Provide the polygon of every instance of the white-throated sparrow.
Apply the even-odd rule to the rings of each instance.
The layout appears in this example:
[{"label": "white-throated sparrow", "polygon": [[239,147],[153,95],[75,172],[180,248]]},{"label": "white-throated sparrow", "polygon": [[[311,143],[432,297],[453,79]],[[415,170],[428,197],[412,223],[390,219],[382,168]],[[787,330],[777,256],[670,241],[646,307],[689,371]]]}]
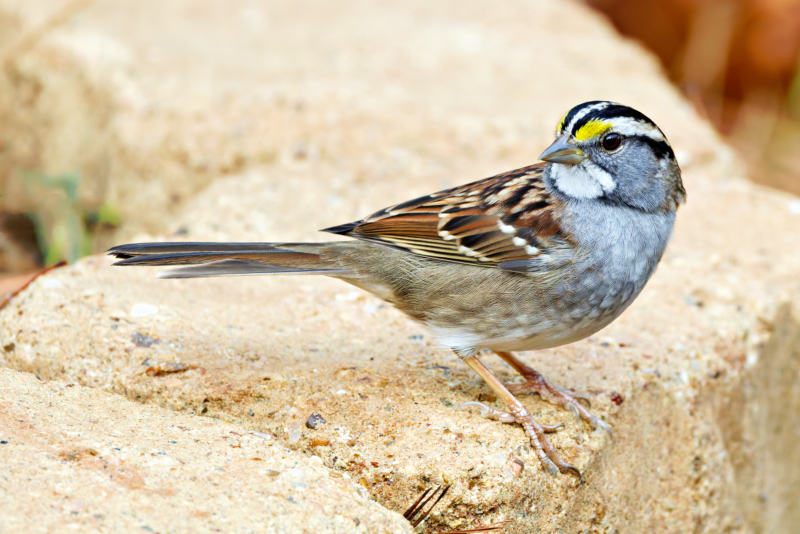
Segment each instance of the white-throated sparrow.
[{"label": "white-throated sparrow", "polygon": [[[546,471],[580,473],[560,458],[543,433],[556,429],[538,424],[510,391],[535,390],[545,399],[572,410],[594,427],[608,427],[579,403],[579,395],[552,387],[541,375],[515,358],[510,351],[550,348],[580,340],[608,325],[632,303],[653,273],[672,233],[677,207],[686,200],[679,167],[666,137],[650,119],[630,107],[610,102],[588,102],[572,108],[558,124],[555,141],[540,157],[544,162],[389,207],[359,221],[330,228],[324,231],[355,237],[355,241],[320,243],[150,243],[121,245],[108,251],[121,260],[114,265],[184,266],[159,272],[159,278],[176,278],[262,274],[321,274],[338,278],[373,293],[430,328],[440,343],[450,348],[478,373],[508,406],[510,414],[476,403],[463,405],[479,407],[488,418],[522,424]],[[527,384],[506,387],[476,358],[479,349],[491,349],[524,376]]]}]

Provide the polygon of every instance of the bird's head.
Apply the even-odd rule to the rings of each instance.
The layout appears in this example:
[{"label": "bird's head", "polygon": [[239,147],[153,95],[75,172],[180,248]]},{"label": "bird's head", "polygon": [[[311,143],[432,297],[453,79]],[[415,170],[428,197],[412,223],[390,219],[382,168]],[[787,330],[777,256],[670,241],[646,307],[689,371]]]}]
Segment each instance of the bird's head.
[{"label": "bird's head", "polygon": [[593,100],[576,106],[563,116],[556,129],[556,140],[539,157],[549,164],[545,176],[557,193],[569,199],[600,199],[650,212],[676,209],[685,199],[680,170],[673,151],[666,137],[653,121],[637,110],[617,103]]}]

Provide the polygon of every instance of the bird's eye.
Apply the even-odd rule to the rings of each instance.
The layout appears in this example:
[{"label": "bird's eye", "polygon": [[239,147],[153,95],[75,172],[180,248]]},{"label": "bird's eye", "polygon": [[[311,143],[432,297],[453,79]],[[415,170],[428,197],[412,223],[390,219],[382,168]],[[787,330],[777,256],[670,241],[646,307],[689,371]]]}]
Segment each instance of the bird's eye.
[{"label": "bird's eye", "polygon": [[602,140],[602,146],[605,150],[609,151],[613,151],[619,148],[622,138],[619,134],[613,133],[608,133]]}]

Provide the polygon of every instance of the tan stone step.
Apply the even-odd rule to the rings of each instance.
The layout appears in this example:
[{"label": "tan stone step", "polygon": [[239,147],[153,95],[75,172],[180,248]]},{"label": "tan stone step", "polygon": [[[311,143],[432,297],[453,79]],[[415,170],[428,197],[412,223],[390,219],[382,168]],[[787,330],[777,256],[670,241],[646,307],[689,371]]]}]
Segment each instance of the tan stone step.
[{"label": "tan stone step", "polygon": [[[153,270],[113,269],[105,258],[93,257],[40,278],[0,313],[1,362],[5,367],[125,395],[165,418],[188,417],[168,410],[219,418],[245,436],[250,429],[267,434],[292,454],[348,476],[390,511],[403,511],[427,486],[453,485],[428,522],[427,533],[512,519],[504,532],[791,532],[799,471],[793,442],[799,401],[791,379],[798,372],[797,318],[789,305],[800,297],[800,217],[793,214],[794,198],[749,185],[735,156],[664,79],[654,59],[632,43],[619,39],[602,19],[573,2],[405,2],[396,4],[283,2],[141,1],[123,3],[100,1],[18,61],[41,80],[54,68],[45,51],[58,50],[86,83],[109,94],[109,122],[84,130],[106,143],[111,197],[128,211],[120,240],[140,230],[177,232],[181,239],[244,240],[325,239],[313,230],[350,220],[400,200],[531,163],[550,140],[555,123],[572,104],[605,97],[640,108],[666,131],[682,163],[689,202],[679,213],[675,239],[651,284],[623,317],[595,337],[566,347],[522,355],[554,382],[587,392],[615,433],[613,442],[532,396],[522,400],[541,422],[567,424],[552,440],[560,453],[585,473],[586,483],[542,473],[520,429],[454,410],[454,406],[490,393],[465,366],[432,343],[426,331],[372,297],[333,280],[306,277],[155,281]],[[272,484],[254,471],[232,477],[246,485]],[[506,381],[514,376],[499,360],[488,357],[486,363]],[[328,422],[314,430],[304,425],[313,412]],[[379,531],[388,513],[364,528]],[[165,530],[183,528],[165,519]],[[319,532],[340,532],[330,523]],[[517,458],[526,467],[515,476]]]},{"label": "tan stone step", "polygon": [[4,481],[0,493],[0,514],[5,532],[103,532],[115,530],[129,532],[258,532],[280,527],[287,532],[412,532],[405,519],[370,501],[367,490],[348,481],[345,475],[325,468],[319,457],[307,457],[284,447],[278,440],[209,418],[182,414],[129,401],[119,396],[61,381],[42,382],[30,374],[0,368],[0,427],[0,458]]}]

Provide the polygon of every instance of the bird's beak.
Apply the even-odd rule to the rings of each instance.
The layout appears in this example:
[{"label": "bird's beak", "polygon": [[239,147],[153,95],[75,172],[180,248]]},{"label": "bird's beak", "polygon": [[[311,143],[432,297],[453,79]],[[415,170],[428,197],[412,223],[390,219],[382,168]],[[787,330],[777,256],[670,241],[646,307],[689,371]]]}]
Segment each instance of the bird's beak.
[{"label": "bird's beak", "polygon": [[579,163],[586,158],[582,150],[569,142],[570,134],[568,133],[561,136],[540,155],[539,159],[547,162],[571,165]]}]

